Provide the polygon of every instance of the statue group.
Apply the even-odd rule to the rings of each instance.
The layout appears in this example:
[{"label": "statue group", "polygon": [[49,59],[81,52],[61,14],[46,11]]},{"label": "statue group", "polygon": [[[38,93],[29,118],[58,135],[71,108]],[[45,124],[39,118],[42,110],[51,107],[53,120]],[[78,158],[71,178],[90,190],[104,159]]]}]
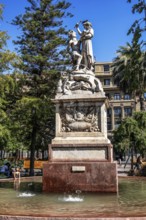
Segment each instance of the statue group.
[{"label": "statue group", "polygon": [[99,92],[103,92],[103,90],[102,85],[100,81],[95,75],[93,69],[94,71],[94,60],[92,44],[92,39],[94,35],[94,31],[92,27],[92,24],[87,20],[82,22],[83,27],[83,31],[80,30],[80,22],[75,25],[75,27],[80,37],[79,41],[76,36],[76,32],[74,30],[70,30],[68,33],[69,40],[68,43],[68,52],[70,53],[72,61],[72,67],[73,67],[69,74],[65,72],[65,74],[63,73],[58,85],[58,93],[63,93],[64,95],[81,94],[91,94]]},{"label": "statue group", "polygon": [[93,54],[92,43],[92,39],[94,35],[94,31],[92,27],[92,24],[87,20],[82,22],[84,29],[82,32],[79,27],[80,23],[77,23],[75,26],[79,35],[81,36],[79,40],[77,40],[76,33],[76,32],[72,30],[68,32],[69,40],[68,48],[71,54],[74,68],[76,69],[74,70],[79,70],[80,66],[81,66],[90,70],[93,70],[94,59]]}]

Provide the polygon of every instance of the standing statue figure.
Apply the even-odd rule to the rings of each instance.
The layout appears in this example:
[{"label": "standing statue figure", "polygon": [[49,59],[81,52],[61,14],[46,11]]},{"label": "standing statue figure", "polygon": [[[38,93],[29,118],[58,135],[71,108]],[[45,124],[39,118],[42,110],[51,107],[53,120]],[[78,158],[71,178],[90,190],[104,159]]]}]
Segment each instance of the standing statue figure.
[{"label": "standing statue figure", "polygon": [[92,41],[91,40],[94,34],[94,29],[93,31],[92,24],[87,20],[85,21],[82,22],[82,23],[85,29],[81,32],[79,28],[79,23],[76,24],[75,27],[76,28],[78,32],[81,37],[80,40],[82,44],[82,48],[81,52],[82,56],[82,63],[91,70],[92,70],[94,61],[92,45]]},{"label": "standing statue figure", "polygon": [[69,31],[68,35],[70,40],[69,41],[68,45],[68,49],[70,52],[70,48],[72,52],[71,52],[73,64],[75,66],[75,70],[79,70],[79,67],[82,59],[82,55],[80,53],[80,43],[77,39],[76,36],[76,32],[72,30],[70,31]]}]

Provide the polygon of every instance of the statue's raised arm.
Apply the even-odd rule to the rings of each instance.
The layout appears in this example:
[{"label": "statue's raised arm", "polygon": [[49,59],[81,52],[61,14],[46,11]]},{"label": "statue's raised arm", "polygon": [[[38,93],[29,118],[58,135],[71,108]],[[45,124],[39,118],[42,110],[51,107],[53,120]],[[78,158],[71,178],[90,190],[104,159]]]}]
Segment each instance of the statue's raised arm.
[{"label": "statue's raised arm", "polygon": [[92,38],[94,35],[94,31],[92,27],[92,24],[87,20],[82,22],[84,29],[82,32],[79,27],[80,23],[78,23],[75,25],[75,29],[76,28],[78,33],[81,37],[80,36],[80,40],[82,44],[81,52],[82,58],[82,64],[89,69],[92,70],[94,62],[94,59],[92,45]]},{"label": "statue's raised arm", "polygon": [[[86,20],[87,21],[77,23],[75,27],[80,37],[79,41],[76,36],[76,32],[72,30],[71,29],[68,33],[68,51],[71,56],[72,60],[72,64],[73,64],[71,69],[63,75],[58,84],[58,93],[63,93],[64,95],[81,94],[86,94],[86,95],[95,93],[99,92],[103,94],[105,94],[104,93],[101,82],[100,81],[95,75],[93,66],[94,66],[93,52],[92,47],[92,38],[94,35],[94,31],[90,22]],[[83,116],[80,111],[79,113],[78,111],[78,116],[76,113],[75,115],[73,123],[77,124],[77,122],[81,121]],[[84,29],[81,31],[79,27],[80,23],[83,25]],[[68,115],[65,119],[69,121],[72,120]]]}]

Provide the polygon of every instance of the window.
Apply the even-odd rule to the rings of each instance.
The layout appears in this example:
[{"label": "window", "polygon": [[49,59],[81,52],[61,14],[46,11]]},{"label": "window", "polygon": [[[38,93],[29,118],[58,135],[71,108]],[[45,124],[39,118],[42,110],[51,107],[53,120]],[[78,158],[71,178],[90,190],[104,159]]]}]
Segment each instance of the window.
[{"label": "window", "polygon": [[112,125],[111,120],[109,121],[107,121],[107,129],[108,131],[112,130]]},{"label": "window", "polygon": [[111,108],[107,109],[107,117],[110,117],[111,115]]},{"label": "window", "polygon": [[115,117],[119,116],[117,117],[121,116],[121,107],[114,107],[114,113]]},{"label": "window", "polygon": [[124,100],[130,100],[131,98],[132,97],[128,94],[125,94],[124,96]]},{"label": "window", "polygon": [[110,131],[112,130],[112,124],[111,123],[107,123],[107,130]]},{"label": "window", "polygon": [[115,93],[114,96],[114,100],[120,100],[121,98],[120,93]]},{"label": "window", "polygon": [[132,108],[130,107],[126,107],[124,108],[125,118],[127,116],[131,116],[132,114]]},{"label": "window", "polygon": [[104,79],[104,85],[110,85],[110,79]]},{"label": "window", "polygon": [[104,64],[106,65],[103,65],[104,69],[104,72],[109,72],[110,70],[110,68],[108,64]]}]

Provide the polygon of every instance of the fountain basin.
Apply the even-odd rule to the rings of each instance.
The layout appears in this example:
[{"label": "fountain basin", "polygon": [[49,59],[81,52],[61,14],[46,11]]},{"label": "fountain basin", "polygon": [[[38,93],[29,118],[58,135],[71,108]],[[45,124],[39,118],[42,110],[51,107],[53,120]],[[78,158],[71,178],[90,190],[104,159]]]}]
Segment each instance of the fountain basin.
[{"label": "fountain basin", "polygon": [[115,219],[119,220],[121,219],[130,220],[140,220],[146,219],[146,178],[136,177],[130,177],[119,178],[119,193],[83,193],[79,190],[71,194],[67,192],[61,193],[46,193],[42,192],[42,177],[35,177],[33,178],[25,178],[21,180],[20,188],[16,186],[14,189],[13,181],[9,180],[6,182],[0,182],[0,219],[3,220],[10,219],[15,220],[22,219],[40,220],[38,219],[47,220],[84,220],[82,219],[101,220]]}]

